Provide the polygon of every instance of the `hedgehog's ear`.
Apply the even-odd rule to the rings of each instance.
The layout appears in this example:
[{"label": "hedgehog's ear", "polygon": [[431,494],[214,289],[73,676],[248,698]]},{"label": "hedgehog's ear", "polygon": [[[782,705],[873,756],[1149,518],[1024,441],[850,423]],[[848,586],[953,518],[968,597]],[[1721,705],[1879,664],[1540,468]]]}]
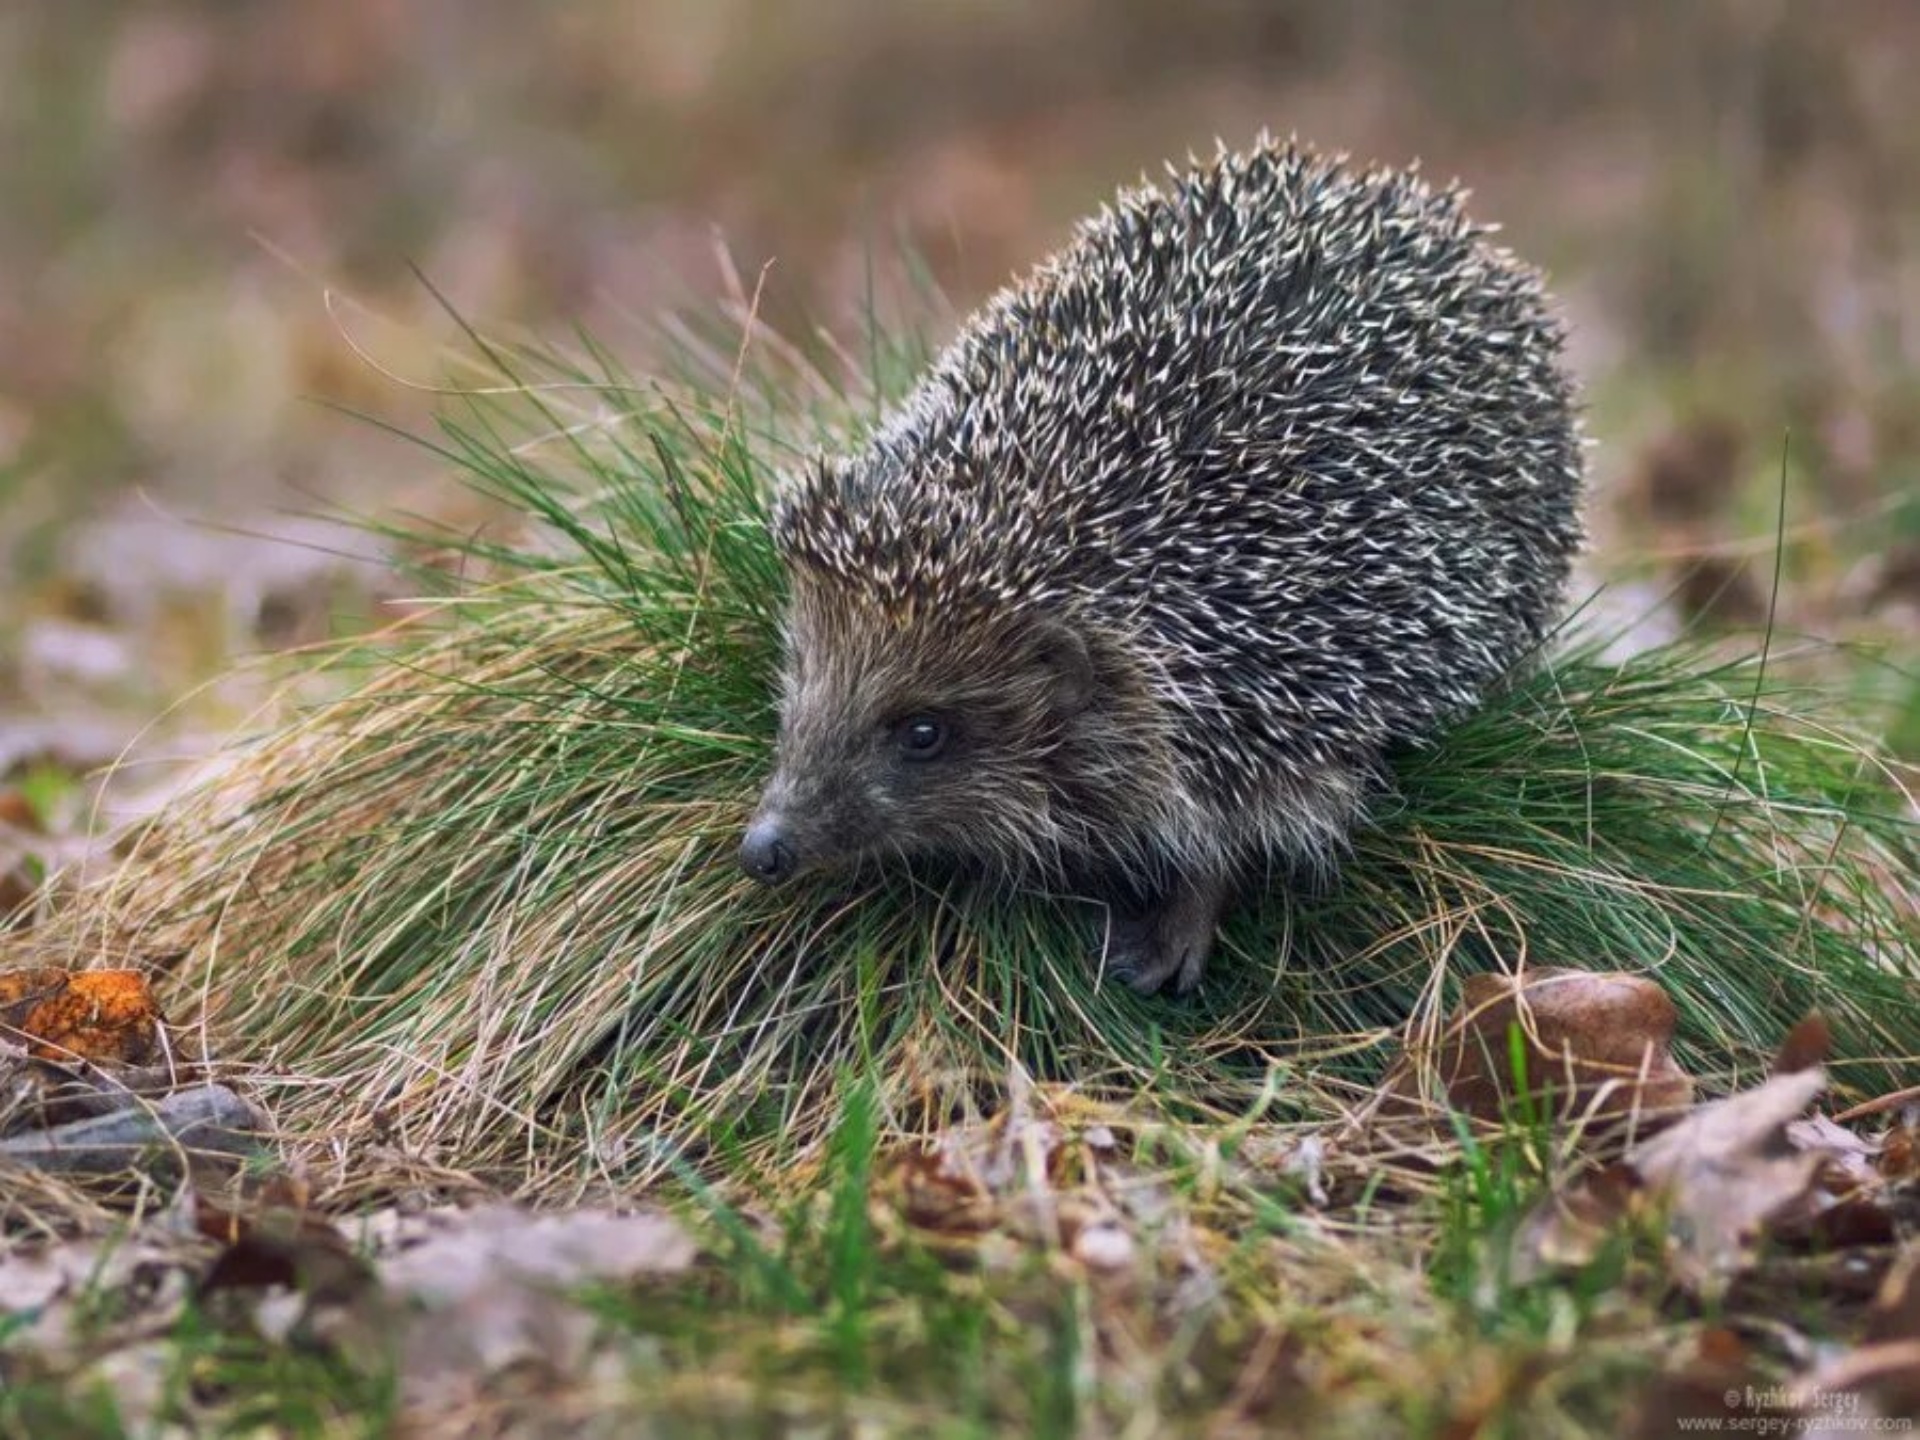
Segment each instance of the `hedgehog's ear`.
[{"label": "hedgehog's ear", "polygon": [[1037,623],[1033,635],[1034,653],[1038,663],[1049,678],[1053,708],[1063,718],[1084,711],[1093,699],[1095,679],[1091,655],[1083,636],[1067,622],[1050,618]]}]

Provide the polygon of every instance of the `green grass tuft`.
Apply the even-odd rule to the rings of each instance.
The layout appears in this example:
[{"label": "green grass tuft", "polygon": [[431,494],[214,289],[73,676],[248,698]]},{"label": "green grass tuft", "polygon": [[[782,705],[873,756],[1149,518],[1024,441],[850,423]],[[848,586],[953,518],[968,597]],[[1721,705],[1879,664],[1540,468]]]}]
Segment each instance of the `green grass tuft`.
[{"label": "green grass tuft", "polygon": [[70,926],[118,952],[185,951],[174,985],[228,1055],[286,1083],[272,1098],[289,1131],[334,1143],[379,1134],[433,1163],[513,1178],[556,1194],[603,1179],[626,1183],[686,1161],[740,1175],[805,1152],[829,1133],[839,1075],[881,1076],[878,1125],[914,1129],[1017,1070],[1196,1117],[1326,1115],[1364,1092],[1406,1024],[1432,1026],[1466,972],[1553,963],[1655,975],[1679,1004],[1683,1064],[1722,1075],[1755,1064],[1809,1007],[1826,1010],[1839,1038],[1841,1084],[1876,1085],[1885,1067],[1920,1056],[1915,834],[1895,775],[1793,680],[1794,667],[1678,646],[1612,665],[1578,649],[1547,662],[1429,747],[1406,755],[1335,890],[1272,896],[1236,918],[1197,999],[1141,999],[1096,977],[1087,959],[1094,917],[1067,900],[983,895],[909,875],[863,875],[762,893],[736,874],[731,850],[769,756],[782,577],[763,524],[776,472],[817,444],[846,445],[922,360],[918,341],[891,342],[876,326],[869,377],[758,336],[748,360],[689,339],[667,379],[637,387],[592,346],[573,359],[476,343],[492,377],[450,412],[434,444],[463,478],[521,518],[519,526],[454,538],[468,575],[431,623],[403,627],[341,657],[368,672],[352,692],[257,745]]}]

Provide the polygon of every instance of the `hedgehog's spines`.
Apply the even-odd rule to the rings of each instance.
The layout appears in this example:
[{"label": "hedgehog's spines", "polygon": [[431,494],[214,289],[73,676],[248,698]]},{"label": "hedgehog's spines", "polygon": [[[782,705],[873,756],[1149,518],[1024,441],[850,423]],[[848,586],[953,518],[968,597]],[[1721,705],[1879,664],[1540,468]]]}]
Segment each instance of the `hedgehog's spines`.
[{"label": "hedgehog's spines", "polygon": [[1544,302],[1540,278],[1467,217],[1458,180],[1436,189],[1413,169],[1353,169],[1267,138],[1124,192],[1076,230],[1071,245],[986,305],[860,455],[811,467],[780,497],[775,529],[795,575],[901,627],[1067,611],[1139,652],[1136,681],[1167,717],[1176,752],[1156,844],[1176,854],[1276,852],[1317,864],[1334,853],[1392,741],[1418,737],[1477,698],[1550,627],[1579,537],[1580,444],[1569,385],[1560,368],[1561,323]]}]

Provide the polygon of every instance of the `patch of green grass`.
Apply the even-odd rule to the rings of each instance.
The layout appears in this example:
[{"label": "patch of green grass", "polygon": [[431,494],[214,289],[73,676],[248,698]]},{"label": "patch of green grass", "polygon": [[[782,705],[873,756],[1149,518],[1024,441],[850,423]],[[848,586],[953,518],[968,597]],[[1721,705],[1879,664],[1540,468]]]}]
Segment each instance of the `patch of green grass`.
[{"label": "patch of green grass", "polygon": [[10,1440],[105,1440],[130,1434],[110,1387],[103,1381],[77,1385],[69,1381],[47,1379],[0,1385],[0,1435]]},{"label": "patch of green grass", "polygon": [[[151,1435],[173,1425],[204,1436],[250,1436],[264,1433],[315,1440],[350,1440],[391,1434],[398,1415],[397,1379],[390,1360],[351,1360],[327,1347],[271,1340],[245,1327],[219,1324],[191,1305],[159,1336],[146,1345],[112,1344],[103,1336],[96,1347],[103,1357],[119,1359],[119,1370],[93,1366],[62,1374],[33,1373],[31,1354],[10,1364],[0,1358],[0,1436],[12,1440],[96,1440]],[[127,1388],[136,1371],[145,1372],[133,1387],[142,1397],[131,1400]]]},{"label": "patch of green grass", "polygon": [[186,951],[171,992],[181,1019],[204,1018],[226,1055],[298,1081],[273,1096],[287,1130],[337,1143],[395,1131],[444,1162],[560,1196],[604,1179],[628,1184],[686,1160],[740,1175],[815,1152],[839,1116],[834,1075],[880,1073],[887,1128],[917,1130],[1014,1069],[1191,1118],[1324,1116],[1370,1084],[1403,1025],[1432,1022],[1469,971],[1551,963],[1652,974],[1680,1007],[1682,1062],[1722,1076],[1753,1066],[1804,1011],[1824,1008],[1840,1040],[1842,1083],[1870,1089],[1920,1050],[1920,945],[1911,918],[1920,858],[1894,773],[1796,678],[1789,657],[1730,659],[1682,645],[1612,665],[1575,646],[1548,659],[1426,748],[1404,754],[1337,887],[1323,894],[1274,893],[1234,919],[1199,997],[1142,999],[1099,978],[1088,959],[1096,916],[1068,899],[980,894],[930,875],[864,874],[760,893],[736,874],[731,852],[769,757],[783,580],[763,523],[774,475],[816,445],[848,445],[917,364],[920,347],[875,329],[868,376],[757,337],[753,354],[691,344],[665,379],[637,385],[591,345],[574,358],[476,344],[488,372],[430,442],[465,479],[526,517],[524,537],[463,539],[470,584],[447,598],[440,618],[346,653],[370,672],[355,694],[266,739],[67,924],[122,953]]},{"label": "patch of green grass", "polygon": [[1045,1245],[999,1230],[936,1255],[910,1229],[871,1218],[901,1214],[897,1199],[875,1182],[883,1143],[871,1077],[849,1087],[847,1115],[801,1192],[762,1201],[724,1200],[695,1174],[685,1177],[715,1255],[695,1276],[590,1297],[628,1358],[625,1412],[688,1434],[773,1434],[798,1428],[947,1435],[1206,1432],[1212,1426],[1285,1434],[1576,1436],[1613,1430],[1672,1338],[1649,1298],[1622,1284],[1625,1242],[1578,1272],[1521,1280],[1507,1269],[1518,1225],[1546,1186],[1540,1148],[1548,1132],[1517,1127],[1490,1142],[1467,1135],[1429,1202],[1396,1205],[1399,1224],[1377,1232],[1295,1210],[1269,1181],[1230,1180],[1199,1195],[1187,1167],[1208,1142],[1194,1131],[1178,1156],[1143,1131],[1119,1152],[1171,1198],[1170,1224],[1196,1227],[1212,1260],[1205,1283],[1188,1291],[1160,1258],[1122,1275],[1098,1276]]},{"label": "patch of green grass", "polygon": [[[713,1182],[693,1166],[677,1167],[684,1216],[705,1243],[693,1270],[578,1295],[601,1325],[594,1365],[520,1386],[511,1375],[493,1375],[482,1407],[511,1433],[515,1416],[600,1434],[782,1435],[802,1432],[953,1436],[1196,1433],[1240,1427],[1259,1433],[1572,1437],[1611,1431],[1671,1341],[1672,1327],[1634,1285],[1621,1285],[1612,1254],[1577,1274],[1521,1281],[1506,1269],[1517,1223],[1544,1188],[1550,1132],[1520,1118],[1490,1142],[1463,1132],[1425,1199],[1404,1193],[1367,1219],[1345,1203],[1324,1211],[1297,1203],[1283,1177],[1230,1163],[1233,1131],[1144,1124],[1101,1141],[1098,1183],[1110,1197],[1147,1196],[1127,1212],[1137,1263],[1104,1272],[1079,1262],[1048,1224],[1016,1223],[1015,1213],[1067,1215],[1094,1173],[1068,1157],[1106,1112],[1034,1108],[1026,1125],[956,1142],[977,1160],[1028,1140],[1040,1147],[964,1224],[940,1224],[944,1211],[905,1204],[903,1143],[889,1133],[884,1078],[869,1072],[844,1078],[842,1115],[800,1183]],[[213,1434],[371,1435],[444,1416],[396,1413],[393,1375],[304,1339],[282,1346],[192,1311],[166,1334],[156,1415]],[[31,1435],[141,1433],[118,1420],[85,1371],[8,1390],[0,1424],[32,1422]]]},{"label": "patch of green grass", "polygon": [[1459,1156],[1445,1174],[1428,1277],[1435,1291],[1465,1328],[1484,1339],[1544,1342],[1581,1333],[1594,1318],[1598,1301],[1613,1292],[1624,1276],[1632,1236],[1623,1232],[1609,1239],[1594,1260],[1570,1273],[1552,1272],[1539,1277],[1523,1273],[1520,1258],[1523,1224],[1552,1191],[1538,1134],[1505,1133],[1493,1139],[1478,1138],[1463,1126],[1458,1133]]},{"label": "patch of green grass", "polygon": [[1887,708],[1891,711],[1886,724],[1888,748],[1894,753],[1911,761],[1920,761],[1920,675],[1897,677],[1898,687],[1894,700]]},{"label": "patch of green grass", "polygon": [[270,1340],[249,1331],[211,1324],[198,1310],[188,1309],[170,1336],[171,1363],[161,1414],[190,1423],[198,1434],[243,1436],[267,1433],[307,1437],[377,1437],[392,1433],[400,1408],[393,1357],[351,1359],[328,1347]]},{"label": "patch of green grass", "polygon": [[[1622,1222],[1600,1242],[1592,1258],[1573,1266],[1538,1264],[1529,1227],[1553,1197],[1573,1187],[1566,1163],[1566,1140],[1528,1079],[1526,1044],[1517,1025],[1508,1026],[1510,1109],[1498,1128],[1474,1127],[1463,1115],[1451,1115],[1453,1146],[1446,1152],[1437,1190],[1422,1206],[1428,1239],[1423,1273],[1444,1319],[1445,1342],[1501,1377],[1476,1403],[1481,1412],[1474,1433],[1517,1439],[1557,1429],[1573,1434],[1618,1431],[1629,1399],[1656,1368],[1666,1326],[1657,1312],[1664,1290],[1656,1268],[1636,1272],[1640,1227]],[[1458,1431],[1458,1396],[1452,1418],[1431,1417],[1435,1431]]]},{"label": "patch of green grass", "polygon": [[64,812],[80,792],[80,778],[67,768],[43,763],[29,766],[10,781],[11,786],[26,804],[37,824],[44,829],[53,829],[60,823]]},{"label": "patch of green grass", "polygon": [[771,1222],[757,1222],[689,1176],[718,1254],[691,1285],[677,1279],[637,1292],[605,1291],[592,1298],[598,1312],[622,1334],[646,1343],[629,1347],[633,1407],[690,1434],[786,1433],[797,1425],[950,1436],[1016,1433],[1065,1437],[1081,1434],[1102,1409],[1081,1364],[1092,1337],[1086,1277],[1064,1280],[1037,1251],[994,1273],[940,1258],[908,1239],[883,1240],[868,1213],[882,1118],[871,1085],[852,1087],[845,1117],[829,1142],[813,1187]]}]

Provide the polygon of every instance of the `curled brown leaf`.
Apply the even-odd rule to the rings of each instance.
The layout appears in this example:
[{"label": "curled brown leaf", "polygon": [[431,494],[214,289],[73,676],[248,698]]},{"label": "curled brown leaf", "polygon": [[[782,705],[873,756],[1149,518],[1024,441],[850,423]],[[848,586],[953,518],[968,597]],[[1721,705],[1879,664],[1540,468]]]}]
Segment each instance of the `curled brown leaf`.
[{"label": "curled brown leaf", "polygon": [[[1451,1108],[1484,1120],[1501,1121],[1521,1102],[1560,1118],[1595,1118],[1670,1113],[1692,1102],[1693,1083],[1670,1054],[1677,1013],[1665,992],[1642,976],[1541,967],[1515,975],[1482,974],[1463,981],[1463,1001],[1434,1043],[1409,1049],[1385,1081],[1389,1112],[1404,1112],[1440,1094]],[[1520,1042],[1518,1066],[1511,1037],[1517,1030]]]}]

